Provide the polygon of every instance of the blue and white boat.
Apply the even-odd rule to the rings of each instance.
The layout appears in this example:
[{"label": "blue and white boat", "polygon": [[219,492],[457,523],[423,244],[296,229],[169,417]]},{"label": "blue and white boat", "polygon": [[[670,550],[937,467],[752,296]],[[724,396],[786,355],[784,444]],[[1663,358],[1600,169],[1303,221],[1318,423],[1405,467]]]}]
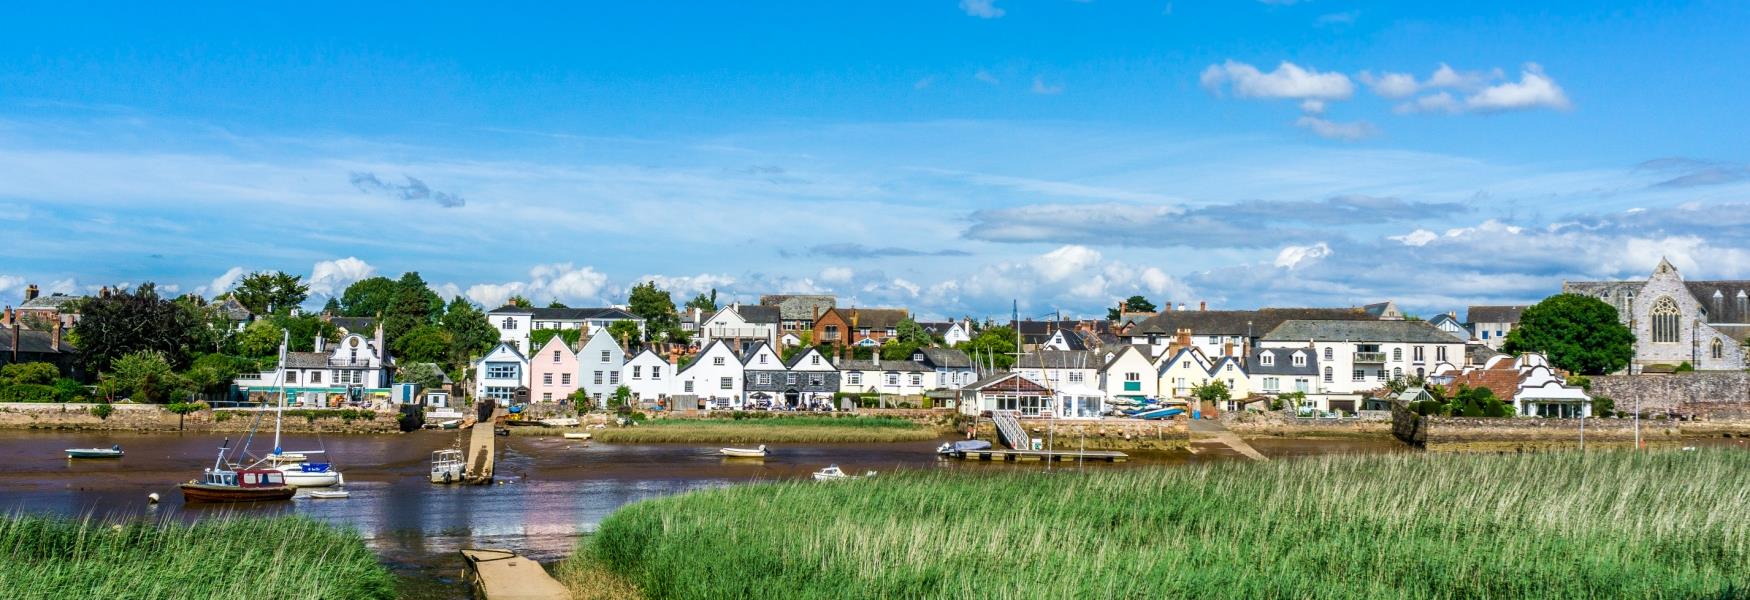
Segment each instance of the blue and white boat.
[{"label": "blue and white boat", "polygon": [[970,452],[974,451],[987,450],[991,448],[991,443],[983,440],[965,440],[945,443],[938,449],[938,453],[942,455],[949,455],[961,452]]}]

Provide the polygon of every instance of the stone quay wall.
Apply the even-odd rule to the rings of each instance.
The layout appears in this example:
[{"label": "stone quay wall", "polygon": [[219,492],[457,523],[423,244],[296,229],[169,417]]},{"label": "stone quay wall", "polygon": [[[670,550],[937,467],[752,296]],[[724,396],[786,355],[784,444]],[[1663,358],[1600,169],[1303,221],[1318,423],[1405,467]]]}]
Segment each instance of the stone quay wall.
[{"label": "stone quay wall", "polygon": [[1223,425],[1229,430],[1239,435],[1292,438],[1297,437],[1376,437],[1388,435],[1392,432],[1392,422],[1387,414],[1380,411],[1366,411],[1360,418],[1303,418],[1280,412],[1237,411],[1223,414],[1221,418]]},{"label": "stone quay wall", "polygon": [[1667,414],[1683,418],[1708,421],[1742,421],[1750,424],[1750,371],[1720,371],[1664,374],[1591,376],[1590,394],[1611,398],[1618,412],[1633,412],[1638,399],[1643,414]]},{"label": "stone quay wall", "polygon": [[[0,403],[0,428],[165,432],[175,431],[216,432],[241,432],[249,430],[254,421],[254,411],[250,409],[224,409],[201,411],[178,416],[158,405],[140,404],[112,404],[113,412],[108,418],[99,418],[90,412],[92,403]],[[284,421],[284,430],[291,432],[352,433],[393,433],[399,431],[398,415],[392,412],[354,411],[350,420],[340,411],[313,411],[314,418],[301,412],[288,415]],[[271,427],[271,410],[262,419],[263,427]]]},{"label": "stone quay wall", "polygon": [[[1581,437],[1581,421],[1577,419],[1559,419],[1508,417],[1494,418],[1422,416],[1401,407],[1393,410],[1392,434],[1409,445],[1434,450],[1463,450],[1467,449],[1501,451],[1564,447],[1578,447]],[[1584,439],[1588,445],[1632,445],[1635,438],[1636,420],[1621,418],[1589,418],[1584,421]],[[1682,422],[1666,419],[1640,419],[1639,424],[1640,438],[1647,444],[1675,443],[1685,434]]]}]

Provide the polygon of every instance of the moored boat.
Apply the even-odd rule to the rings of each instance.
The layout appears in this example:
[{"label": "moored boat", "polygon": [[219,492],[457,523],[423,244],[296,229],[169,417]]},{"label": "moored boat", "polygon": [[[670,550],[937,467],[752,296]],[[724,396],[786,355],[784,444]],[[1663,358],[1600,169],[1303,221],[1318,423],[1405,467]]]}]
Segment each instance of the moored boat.
[{"label": "moored boat", "polygon": [[569,439],[588,440],[592,439],[592,434],[585,432],[567,432],[563,434],[563,439]]},{"label": "moored boat", "polygon": [[73,459],[108,458],[121,458],[124,454],[120,445],[114,445],[110,448],[99,448],[69,449],[65,450],[68,458]]},{"label": "moored boat", "polygon": [[944,455],[953,454],[959,452],[965,452],[991,449],[991,443],[983,440],[965,440],[945,443],[938,449],[938,453]]},{"label": "moored boat", "polygon": [[812,474],[813,479],[817,481],[833,481],[857,479],[873,477],[876,475],[876,471],[868,471],[863,475],[853,475],[845,473],[842,469],[834,464]]},{"label": "moored boat", "polygon": [[762,458],[767,456],[767,446],[762,444],[757,448],[753,449],[733,448],[720,448],[720,454],[728,457],[751,458]]},{"label": "moored boat", "polygon": [[307,496],[317,499],[342,499],[350,497],[349,491],[341,490],[314,490],[309,492]]},{"label": "moored boat", "polygon": [[206,502],[219,503],[273,501],[291,499],[295,493],[295,488],[286,484],[284,476],[280,471],[269,469],[225,469],[223,465],[229,442],[228,438],[221,447],[213,467],[205,470],[201,478],[180,484],[186,503],[199,503]]},{"label": "moored boat", "polygon": [[464,464],[461,450],[455,449],[445,449],[432,452],[430,479],[431,483],[449,484],[461,481],[464,471]]}]

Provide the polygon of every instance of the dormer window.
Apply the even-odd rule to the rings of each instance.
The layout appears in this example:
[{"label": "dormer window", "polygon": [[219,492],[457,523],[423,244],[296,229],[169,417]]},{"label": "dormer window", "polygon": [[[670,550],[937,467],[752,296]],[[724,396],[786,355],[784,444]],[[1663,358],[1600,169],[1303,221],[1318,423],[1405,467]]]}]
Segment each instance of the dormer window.
[{"label": "dormer window", "polygon": [[1260,364],[1263,366],[1274,366],[1274,354],[1270,352],[1265,352],[1260,354]]},{"label": "dormer window", "polygon": [[1292,365],[1298,367],[1305,367],[1307,362],[1306,357],[1303,353],[1296,352],[1292,357]]},{"label": "dormer window", "polygon": [[923,362],[926,356],[922,353],[915,353],[912,357],[913,362]]}]

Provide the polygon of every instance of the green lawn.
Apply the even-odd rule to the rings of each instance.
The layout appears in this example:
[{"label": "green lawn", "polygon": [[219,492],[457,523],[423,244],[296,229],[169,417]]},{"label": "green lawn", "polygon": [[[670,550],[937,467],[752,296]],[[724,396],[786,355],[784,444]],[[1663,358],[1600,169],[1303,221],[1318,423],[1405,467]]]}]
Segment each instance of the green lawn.
[{"label": "green lawn", "polygon": [[1328,458],[1054,474],[975,474],[931,471],[849,482],[797,482],[736,486],[635,503],[613,514],[579,552],[654,598],[1594,598],[1601,597],[1750,598],[1750,451],[1459,456],[1418,454]]},{"label": "green lawn", "polygon": [[104,599],[240,599],[386,599],[395,597],[392,578],[355,532],[296,517],[208,519],[191,525],[175,521],[135,521],[116,525],[102,521],[19,515],[0,520],[0,596],[10,600],[79,598]]}]

